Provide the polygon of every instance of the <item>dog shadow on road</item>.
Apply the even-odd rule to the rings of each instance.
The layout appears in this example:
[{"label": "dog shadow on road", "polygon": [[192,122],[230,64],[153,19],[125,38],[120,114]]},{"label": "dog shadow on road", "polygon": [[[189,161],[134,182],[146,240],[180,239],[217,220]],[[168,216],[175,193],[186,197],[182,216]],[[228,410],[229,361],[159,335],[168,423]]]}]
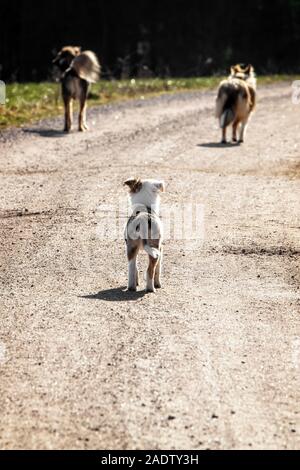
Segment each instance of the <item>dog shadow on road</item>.
[{"label": "dog shadow on road", "polygon": [[26,129],[23,129],[23,132],[30,134],[36,134],[42,137],[49,138],[65,137],[67,134],[64,132],[60,130],[48,129],[42,129],[36,128],[28,129],[30,128]]},{"label": "dog shadow on road", "polygon": [[130,292],[126,290],[126,287],[118,288],[100,291],[99,293],[79,297],[88,300],[101,300],[109,302],[121,302],[134,301],[138,300],[142,298],[146,295],[146,291]]},{"label": "dog shadow on road", "polygon": [[226,148],[239,147],[240,145],[239,143],[235,143],[231,142],[224,143],[218,142],[220,143],[214,142],[210,143],[208,143],[198,144],[197,147],[217,149],[215,148]]}]

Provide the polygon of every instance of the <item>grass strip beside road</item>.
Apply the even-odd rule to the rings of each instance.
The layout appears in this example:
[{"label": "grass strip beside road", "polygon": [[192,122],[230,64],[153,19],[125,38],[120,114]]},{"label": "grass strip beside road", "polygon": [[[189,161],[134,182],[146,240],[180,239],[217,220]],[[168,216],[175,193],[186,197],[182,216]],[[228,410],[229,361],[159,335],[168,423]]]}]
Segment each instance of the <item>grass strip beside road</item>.
[{"label": "grass strip beside road", "polygon": [[[60,83],[42,82],[44,83],[26,83],[22,84],[16,83],[8,84],[6,88],[6,106],[0,105],[0,130],[15,126],[20,127],[40,120],[46,118],[58,116],[63,113],[63,108],[60,91]],[[141,99],[166,93],[173,93],[185,91],[206,90],[215,89],[222,78],[214,76],[214,77],[185,78],[175,79],[139,79],[125,80],[101,81],[92,86],[91,92],[89,98],[89,106],[97,106],[130,99]],[[293,81],[296,77],[284,75],[259,77],[259,84],[262,85],[276,83],[282,81]]]}]

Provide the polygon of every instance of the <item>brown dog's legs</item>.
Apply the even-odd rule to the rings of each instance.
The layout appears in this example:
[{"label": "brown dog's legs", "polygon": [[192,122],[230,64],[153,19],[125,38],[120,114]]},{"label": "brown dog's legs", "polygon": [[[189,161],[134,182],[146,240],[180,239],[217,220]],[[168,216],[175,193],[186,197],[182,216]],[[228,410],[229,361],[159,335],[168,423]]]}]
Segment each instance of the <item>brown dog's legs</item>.
[{"label": "brown dog's legs", "polygon": [[86,98],[84,97],[83,96],[80,100],[80,104],[79,121],[79,131],[83,132],[87,130],[88,128],[87,124],[86,123],[86,107],[87,109],[86,102]]},{"label": "brown dog's legs", "polygon": [[81,91],[79,99],[80,106],[79,119],[79,131],[83,132],[87,130],[89,128],[88,127],[86,123],[86,117],[87,101],[89,90],[89,86],[87,82],[83,80],[80,81],[81,85]]},{"label": "brown dog's legs", "polygon": [[64,98],[65,116],[65,123],[64,132],[70,132],[72,127],[73,109],[72,102],[72,98],[70,97],[65,96]]},{"label": "brown dog's legs", "polygon": [[158,260],[153,258],[154,257],[149,256],[149,264],[147,272],[147,292],[155,292],[155,289],[154,280],[156,268],[157,268]]}]

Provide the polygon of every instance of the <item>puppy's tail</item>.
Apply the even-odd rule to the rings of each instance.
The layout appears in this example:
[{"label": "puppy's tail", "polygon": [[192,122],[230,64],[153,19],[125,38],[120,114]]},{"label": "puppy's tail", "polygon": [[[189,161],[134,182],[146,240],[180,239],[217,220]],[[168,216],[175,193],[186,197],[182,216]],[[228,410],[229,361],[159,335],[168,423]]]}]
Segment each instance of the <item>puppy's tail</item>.
[{"label": "puppy's tail", "polygon": [[75,57],[70,67],[75,70],[76,74],[82,79],[90,83],[95,83],[99,79],[101,71],[101,67],[97,57],[92,51],[85,51]]},{"label": "puppy's tail", "polygon": [[148,255],[155,259],[160,259],[161,255],[160,251],[158,249],[151,247],[147,244],[145,244],[144,247],[145,250]]}]

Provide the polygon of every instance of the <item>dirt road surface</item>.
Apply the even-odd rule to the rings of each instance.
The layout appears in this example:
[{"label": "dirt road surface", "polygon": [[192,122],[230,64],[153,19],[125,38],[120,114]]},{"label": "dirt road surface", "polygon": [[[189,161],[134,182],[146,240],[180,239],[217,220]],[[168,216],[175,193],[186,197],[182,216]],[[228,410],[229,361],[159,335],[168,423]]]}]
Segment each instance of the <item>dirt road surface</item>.
[{"label": "dirt road surface", "polygon": [[[247,142],[242,146],[219,146],[220,132],[213,116],[215,93],[187,93],[119,104],[89,111],[90,132],[61,134],[62,119],[51,120],[26,129],[6,132],[0,137],[1,319],[0,342],[0,449],[29,449],[297,449],[300,444],[300,410],[299,247],[300,107],[292,104],[290,86],[286,84],[261,88],[258,108],[249,128]],[[122,186],[124,179],[133,175],[165,178],[168,192],[163,196],[163,206],[193,202],[204,207],[204,233],[195,240],[166,240],[163,289],[154,295],[126,293],[127,267],[123,240],[101,239],[99,234],[108,214],[126,195]],[[147,259],[141,256],[141,271]]]}]

